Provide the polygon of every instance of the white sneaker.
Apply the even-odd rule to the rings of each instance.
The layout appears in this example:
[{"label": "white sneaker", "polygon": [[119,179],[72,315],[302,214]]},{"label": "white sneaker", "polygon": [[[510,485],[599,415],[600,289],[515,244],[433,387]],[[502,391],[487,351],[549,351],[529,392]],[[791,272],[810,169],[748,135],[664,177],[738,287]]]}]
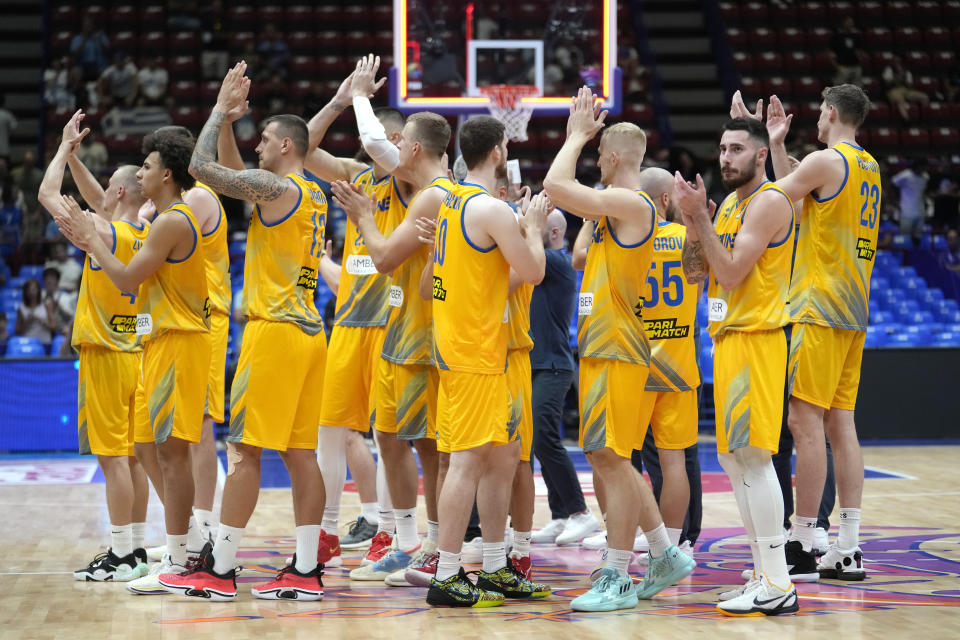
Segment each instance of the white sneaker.
[{"label": "white sneaker", "polygon": [[391,573],[383,580],[387,586],[398,587],[409,587],[416,586],[407,581],[405,574],[410,567],[420,567],[432,556],[437,552],[437,543],[428,539],[424,539],[419,550],[413,556],[407,568],[401,569]]},{"label": "white sneaker", "polygon": [[461,550],[461,563],[470,564],[482,563],[483,559],[483,541],[482,537],[475,537],[473,540],[463,543]]},{"label": "white sneaker", "polygon": [[755,569],[752,568],[743,570],[741,574],[741,578],[746,582],[754,581],[759,579],[755,574],[754,570]]},{"label": "white sneaker", "polygon": [[830,546],[827,531],[821,527],[815,527],[814,538],[812,548],[813,554],[818,557],[821,556],[827,552]]},{"label": "white sneaker", "polygon": [[560,546],[577,544],[590,534],[599,529],[599,523],[589,510],[585,513],[575,514],[569,517],[562,533],[557,536],[555,543]]},{"label": "white sneaker", "polygon": [[170,593],[160,584],[159,579],[160,574],[171,573],[179,573],[185,571],[185,567],[173,564],[170,560],[169,556],[165,555],[162,561],[152,566],[149,573],[145,576],[127,583],[127,589],[133,593],[139,595],[163,595]]},{"label": "white sneaker", "polygon": [[[720,602],[731,600],[757,588],[761,585],[761,580],[751,578],[750,580],[740,587],[722,592],[719,594],[718,599]],[[753,571],[750,569],[750,575],[753,576]]]},{"label": "white sneaker", "polygon": [[719,603],[716,608],[723,614],[729,616],[754,616],[763,615],[772,616],[796,613],[799,609],[796,589],[791,582],[786,590],[770,583],[766,575],[762,575],[758,586],[748,590],[736,597]]},{"label": "white sneaker", "polygon": [[848,551],[840,550],[835,544],[830,546],[828,550],[820,560],[817,567],[820,578],[850,581],[860,581],[865,579],[866,573],[862,563],[862,552],[859,547]]},{"label": "white sneaker", "polygon": [[679,550],[690,558],[694,558],[694,550],[692,545],[689,540],[685,540],[678,545]]},{"label": "white sneaker", "polygon": [[638,534],[635,538],[633,548],[633,552],[649,552],[649,544],[644,533],[638,531]]},{"label": "white sneaker", "polygon": [[590,550],[604,550],[608,547],[606,532],[584,538],[581,542],[581,547]]},{"label": "white sneaker", "polygon": [[531,538],[531,543],[554,543],[556,539],[564,530],[567,520],[565,519],[553,519],[543,528],[532,533]]},{"label": "white sneaker", "polygon": [[159,545],[161,546],[151,547],[146,549],[147,554],[147,558],[149,562],[161,562],[163,559],[163,557],[166,553],[166,545]]}]

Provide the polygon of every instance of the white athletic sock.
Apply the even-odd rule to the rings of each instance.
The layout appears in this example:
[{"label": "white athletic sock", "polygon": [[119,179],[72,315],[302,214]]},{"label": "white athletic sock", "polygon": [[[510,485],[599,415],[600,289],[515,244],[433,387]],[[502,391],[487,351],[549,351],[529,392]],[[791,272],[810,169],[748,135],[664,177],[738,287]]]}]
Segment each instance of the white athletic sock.
[{"label": "white athletic sock", "polygon": [[489,543],[485,541],[482,544],[483,565],[482,570],[487,573],[493,573],[506,566],[506,561],[505,544],[502,540],[499,542]]},{"label": "white athletic sock", "polygon": [[747,539],[751,552],[755,577],[759,578],[762,568],[758,545],[756,540],[757,536],[749,506],[746,489],[743,483],[743,476],[740,464],[732,453],[718,454],[718,459],[722,467],[727,474],[730,481],[739,513],[745,529]]},{"label": "white athletic sock", "polygon": [[606,563],[606,567],[613,569],[621,576],[626,576],[629,574],[628,569],[629,564],[633,556],[633,550],[621,550],[609,548],[607,551]]},{"label": "white athletic sock", "polygon": [[794,525],[791,531],[790,538],[791,541],[797,541],[801,542],[803,550],[810,552],[813,547],[815,530],[817,525],[817,517],[812,518],[796,516]]},{"label": "white athletic sock", "polygon": [[670,545],[670,540],[665,526],[662,522],[658,527],[648,532],[644,532],[648,542],[650,557],[655,558],[661,557],[665,554],[666,550]]},{"label": "white athletic sock", "polygon": [[199,525],[205,541],[209,539],[210,532],[216,527],[217,523],[212,511],[203,509],[193,508],[194,516],[198,525]]},{"label": "white athletic sock", "polygon": [[114,555],[121,559],[132,553],[134,548],[132,541],[133,536],[132,525],[129,524],[125,525],[111,525],[111,548]]},{"label": "white athletic sock", "polygon": [[[246,528],[231,527],[221,523],[218,529],[217,536],[213,551],[214,561],[214,565],[213,569],[215,573],[222,574],[226,573],[235,568],[236,564],[236,556]],[[316,558],[317,542],[314,547],[314,561]]]},{"label": "white athletic sock", "polygon": [[145,542],[146,522],[135,522],[131,524],[132,530],[132,543],[134,550],[144,548]]},{"label": "white athletic sock", "polygon": [[378,447],[378,456],[376,482],[378,509],[378,532],[384,532],[393,535],[395,528],[394,508],[393,507],[386,476],[385,466],[383,462]]},{"label": "white athletic sock", "polygon": [[185,567],[187,560],[187,543],[188,535],[174,535],[166,534],[167,546],[167,553],[170,557],[171,563],[181,567]]},{"label": "white athletic sock", "polygon": [[314,570],[317,566],[317,553],[321,532],[321,525],[302,525],[296,527],[296,557],[295,570],[301,573],[307,573]]},{"label": "white athletic sock", "polygon": [[394,509],[394,513],[396,525],[397,545],[400,550],[407,552],[414,549],[420,545],[420,541],[417,529],[417,508],[411,508],[409,509]]},{"label": "white athletic sock", "polygon": [[324,481],[325,493],[325,507],[321,526],[326,533],[333,535],[338,535],[338,524],[341,501],[347,473],[346,452],[346,439],[348,435],[348,429],[343,427],[335,427],[319,426],[317,460]]},{"label": "white athletic sock", "polygon": [[378,506],[376,502],[371,502],[369,503],[361,503],[361,516],[369,523],[375,525],[379,523],[378,510]]},{"label": "white athletic sock", "polygon": [[668,528],[666,530],[670,545],[676,546],[679,545],[680,537],[682,533],[682,529]]},{"label": "white athletic sock", "polygon": [[791,582],[785,560],[783,536],[782,534],[772,537],[761,537],[757,539],[763,572],[773,584],[785,590],[789,588]]},{"label": "white athletic sock", "polygon": [[437,568],[435,577],[437,581],[442,581],[458,574],[461,566],[461,553],[447,552],[440,550]]},{"label": "white athletic sock", "polygon": [[783,547],[784,541],[782,525],[784,519],[783,496],[773,464],[770,452],[753,446],[748,446],[737,450],[735,454],[743,474],[743,483],[750,513],[755,528],[762,572],[777,586],[786,587],[790,584]]},{"label": "white athletic sock", "polygon": [[859,541],[859,531],[861,515],[861,508],[848,508],[840,507],[838,539],[836,544],[839,550],[848,551],[858,547]]},{"label": "white athletic sock", "polygon": [[438,542],[439,532],[439,524],[438,522],[427,520],[427,539],[433,542]]},{"label": "white athletic sock", "polygon": [[187,543],[187,549],[189,553],[198,554],[202,549],[207,541],[204,537],[203,533],[195,517],[196,516],[190,516],[188,524]]},{"label": "white athletic sock", "polygon": [[530,544],[532,532],[527,531],[525,532],[513,531],[513,551],[515,551],[522,557],[530,556]]},{"label": "white athletic sock", "polygon": [[394,511],[390,508],[384,508],[381,504],[378,510],[378,533],[385,532],[392,536],[395,534],[396,524],[394,515]]}]

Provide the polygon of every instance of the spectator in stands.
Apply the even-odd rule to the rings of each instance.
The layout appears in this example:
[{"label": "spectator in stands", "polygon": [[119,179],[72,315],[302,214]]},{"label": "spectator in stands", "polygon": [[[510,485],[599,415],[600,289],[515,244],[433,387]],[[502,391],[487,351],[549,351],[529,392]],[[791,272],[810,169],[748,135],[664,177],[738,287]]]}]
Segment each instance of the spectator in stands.
[{"label": "spectator in stands", "polygon": [[109,156],[108,151],[104,143],[102,134],[96,126],[92,126],[91,131],[81,143],[79,148],[76,152],[77,157],[89,170],[94,176],[100,176],[108,166],[109,160]]},{"label": "spectator in stands", "polygon": [[856,28],[854,21],[851,16],[847,16],[840,27],[833,35],[830,46],[836,68],[834,79],[834,84],[841,84],[848,83],[862,86],[863,74],[860,58],[865,55],[862,47],[860,33]]},{"label": "spectator in stands", "polygon": [[882,76],[885,91],[891,106],[895,108],[905,123],[909,120],[909,103],[915,102],[926,106],[929,102],[929,97],[922,91],[913,88],[914,81],[912,72],[904,68],[900,56],[894,56],[890,64],[884,70]]},{"label": "spectator in stands", "polygon": [[101,29],[95,29],[93,20],[89,15],[85,15],[82,21],[81,33],[73,37],[70,46],[70,54],[77,59],[82,71],[84,81],[96,81],[107,65],[107,53],[109,49],[109,41]]},{"label": "spectator in stands", "polygon": [[257,50],[263,57],[265,66],[264,73],[268,74],[273,77],[286,77],[287,63],[290,57],[289,47],[273,23],[267,23],[257,45]]},{"label": "spectator in stands", "polygon": [[22,219],[22,197],[9,176],[4,180],[0,201],[0,242],[18,245],[20,238],[20,227]]},{"label": "spectator in stands", "polygon": [[52,60],[50,67],[45,70],[43,75],[44,83],[44,101],[47,107],[57,109],[73,109],[74,97],[68,89],[70,71],[69,66],[69,58],[65,56]]},{"label": "spectator in stands", "polygon": [[936,229],[956,228],[960,222],[960,186],[954,176],[944,174],[939,181],[938,189],[933,195],[933,223]]},{"label": "spectator in stands", "polygon": [[87,86],[87,82],[84,80],[82,68],[71,59],[66,58],[67,80],[67,85],[66,89],[72,98],[72,104],[71,109],[76,108],[86,108],[87,106],[95,103],[90,101],[90,91]]},{"label": "spectator in stands", "polygon": [[945,268],[951,271],[960,272],[960,235],[956,229],[951,229],[946,233],[947,249],[942,251],[939,257],[940,264]]},{"label": "spectator in stands", "polygon": [[10,134],[17,126],[17,120],[10,111],[6,109],[6,96],[0,92],[0,158],[4,163],[9,162],[10,154]]},{"label": "spectator in stands", "polygon": [[24,209],[28,211],[39,209],[38,190],[43,177],[43,171],[36,166],[36,158],[33,151],[29,150],[24,152],[21,165],[11,170],[10,175],[14,184],[22,195]]},{"label": "spectator in stands", "polygon": [[75,293],[79,290],[79,285],[82,272],[82,267],[77,261],[67,255],[67,244],[63,240],[52,245],[50,249],[50,256],[44,265],[45,270],[51,268],[57,270],[59,277],[59,286],[68,292]]},{"label": "spectator in stands", "polygon": [[162,106],[166,98],[169,82],[169,76],[167,71],[162,65],[161,57],[154,57],[149,59],[145,66],[141,67],[137,73],[139,89],[139,96],[137,104],[143,106]]},{"label": "spectator in stands", "polygon": [[6,346],[10,336],[8,328],[8,319],[6,313],[0,310],[0,356],[6,353]]},{"label": "spectator in stands", "polygon": [[77,297],[60,288],[60,273],[58,269],[51,267],[46,267],[43,272],[43,291],[42,295],[44,304],[49,300],[53,302],[51,306],[57,329],[62,329],[71,323],[75,314]]},{"label": "spectator in stands", "polygon": [[209,3],[205,3],[200,12],[202,45],[201,62],[202,75],[204,80],[220,79],[225,75],[229,63],[228,48],[229,32],[226,27],[226,13],[224,9],[222,0],[214,0]]},{"label": "spectator in stands", "polygon": [[40,282],[32,278],[24,282],[23,289],[22,302],[18,309],[15,334],[19,336],[38,338],[45,345],[49,345],[52,339],[53,333],[57,329],[54,303],[52,300],[42,301]]},{"label": "spectator in stands", "polygon": [[924,196],[929,177],[925,170],[925,161],[921,158],[916,158],[904,169],[893,176],[891,180],[898,189],[900,194],[900,209],[899,214],[900,232],[910,234],[916,242],[921,235],[926,211]]},{"label": "spectator in stands", "polygon": [[113,63],[103,71],[98,81],[98,88],[100,96],[100,103],[106,111],[115,106],[130,107],[134,105],[139,90],[137,68],[130,59],[128,55],[122,52],[117,52],[114,57]]}]

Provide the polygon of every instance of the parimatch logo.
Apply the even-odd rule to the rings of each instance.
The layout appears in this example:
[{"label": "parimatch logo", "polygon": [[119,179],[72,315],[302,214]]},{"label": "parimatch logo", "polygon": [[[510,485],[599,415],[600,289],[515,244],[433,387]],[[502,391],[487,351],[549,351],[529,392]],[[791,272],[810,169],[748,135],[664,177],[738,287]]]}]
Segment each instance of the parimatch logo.
[{"label": "parimatch logo", "polygon": [[115,314],[110,320],[110,324],[114,332],[125,334],[129,333],[133,334],[137,333],[137,315],[125,315]]},{"label": "parimatch logo", "polygon": [[669,318],[667,319],[645,321],[645,331],[649,339],[664,339],[685,338],[689,335],[690,325],[677,325],[677,318]]},{"label": "parimatch logo", "polygon": [[869,261],[873,259],[875,251],[871,246],[871,240],[864,238],[858,238],[857,246],[858,258]]},{"label": "parimatch logo", "polygon": [[439,276],[433,276],[433,298],[440,301],[444,301],[446,297],[446,291],[443,287],[442,280]]},{"label": "parimatch logo", "polygon": [[302,287],[308,290],[316,290],[317,286],[317,271],[308,267],[301,267],[297,283],[297,287]]}]

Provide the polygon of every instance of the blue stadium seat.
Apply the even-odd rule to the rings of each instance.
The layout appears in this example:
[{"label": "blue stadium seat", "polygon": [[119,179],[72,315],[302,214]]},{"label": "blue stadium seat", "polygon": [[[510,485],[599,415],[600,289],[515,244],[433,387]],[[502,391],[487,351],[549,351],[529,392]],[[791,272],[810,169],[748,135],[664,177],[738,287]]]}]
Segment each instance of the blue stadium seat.
[{"label": "blue stadium seat", "polygon": [[875,311],[871,310],[869,317],[869,321],[871,325],[882,325],[893,321],[893,313],[882,311]]},{"label": "blue stadium seat", "polygon": [[873,302],[885,311],[891,311],[900,303],[902,296],[899,290],[889,289],[890,288],[877,292],[878,293],[870,299]]},{"label": "blue stadium seat", "polygon": [[20,302],[22,299],[22,291],[20,288],[6,287],[0,290],[0,301],[15,300],[13,301]]},{"label": "blue stadium seat", "polygon": [[926,311],[917,311],[909,315],[909,322],[913,325],[918,325],[927,324],[935,322],[935,318],[932,312]]},{"label": "blue stadium seat", "polygon": [[919,246],[920,249],[925,249],[929,250],[932,246],[932,239],[930,233],[923,233],[921,236]]},{"label": "blue stadium seat", "polygon": [[902,348],[912,348],[920,346],[922,343],[919,335],[908,333],[898,333],[889,337],[889,341],[887,346]]},{"label": "blue stadium seat", "polygon": [[66,339],[64,335],[58,334],[53,339],[50,346],[50,356],[55,358],[60,356],[60,351]]},{"label": "blue stadium seat", "polygon": [[867,327],[867,329],[865,340],[865,348],[876,348],[886,346],[889,341],[889,337],[884,327],[873,325]]},{"label": "blue stadium seat", "polygon": [[906,278],[917,278],[917,273],[913,266],[904,266],[899,268],[899,273],[901,277]]},{"label": "blue stadium seat", "polygon": [[954,309],[947,307],[940,307],[936,313],[936,320],[942,323],[951,324],[960,323],[960,310]]},{"label": "blue stadium seat", "polygon": [[7,284],[7,288],[15,288],[20,289],[26,281],[26,278],[19,276],[9,278]]},{"label": "blue stadium seat", "polygon": [[20,278],[27,279],[33,278],[42,283],[42,276],[44,268],[42,265],[23,265],[20,269],[18,275]]},{"label": "blue stadium seat", "polygon": [[938,347],[960,347],[960,332],[943,332],[934,336],[931,343],[931,346]]},{"label": "blue stadium seat", "polygon": [[924,290],[923,294],[920,300],[928,305],[931,305],[935,307],[939,307],[939,303],[944,300],[944,295],[941,289],[937,288],[929,288]]},{"label": "blue stadium seat", "polygon": [[924,323],[917,323],[903,328],[901,332],[915,336],[921,344],[926,344],[931,341],[934,330],[940,328],[934,323],[922,322]]},{"label": "blue stadium seat", "polygon": [[18,308],[20,304],[20,300],[10,300],[4,299],[0,301],[0,310],[6,314],[8,321],[8,329],[14,327],[16,320]]},{"label": "blue stadium seat", "polygon": [[901,280],[901,286],[906,289],[908,294],[919,299],[926,290],[926,283],[924,279],[919,277],[906,277]]},{"label": "blue stadium seat", "polygon": [[870,285],[871,295],[875,292],[885,290],[890,288],[890,281],[887,277],[881,276],[879,277],[876,276],[872,277]]},{"label": "blue stadium seat", "polygon": [[944,323],[941,328],[941,332],[948,333],[955,333],[960,334],[960,323]]},{"label": "blue stadium seat", "polygon": [[234,240],[229,243],[228,248],[229,255],[231,258],[238,257],[242,258],[245,254],[245,248],[246,244],[245,240]]},{"label": "blue stadium seat", "polygon": [[939,302],[938,307],[942,309],[955,310],[960,309],[960,303],[956,299],[950,298],[945,298]]},{"label": "blue stadium seat", "polygon": [[32,337],[14,336],[9,339],[7,347],[6,358],[44,358],[47,354],[46,349],[40,340]]},{"label": "blue stadium seat", "polygon": [[911,249],[913,246],[912,238],[906,234],[895,234],[892,239],[891,246],[893,249],[906,250]]},{"label": "blue stadium seat", "polygon": [[708,347],[704,345],[701,349],[700,358],[700,365],[702,373],[703,382],[706,384],[713,384],[713,352],[712,345]]},{"label": "blue stadium seat", "polygon": [[900,260],[887,251],[878,251],[875,257],[876,263],[876,268],[885,271],[889,269],[896,269],[900,264]]},{"label": "blue stadium seat", "polygon": [[945,236],[941,235],[934,235],[932,241],[932,249],[935,251],[942,251],[947,249],[947,242]]}]

